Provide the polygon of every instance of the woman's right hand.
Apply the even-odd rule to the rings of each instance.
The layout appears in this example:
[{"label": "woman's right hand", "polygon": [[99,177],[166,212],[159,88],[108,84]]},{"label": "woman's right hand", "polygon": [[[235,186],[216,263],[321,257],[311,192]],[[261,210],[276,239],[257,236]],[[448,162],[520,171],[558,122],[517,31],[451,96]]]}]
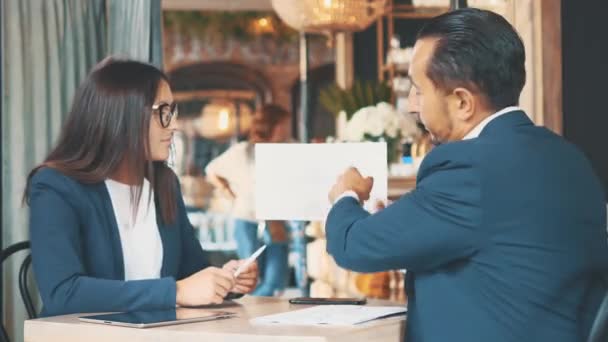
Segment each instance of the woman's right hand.
[{"label": "woman's right hand", "polygon": [[208,267],[186,278],[176,282],[176,304],[180,306],[193,306],[213,304],[221,304],[228,293],[235,285],[235,280],[233,274],[226,270],[215,267]]}]

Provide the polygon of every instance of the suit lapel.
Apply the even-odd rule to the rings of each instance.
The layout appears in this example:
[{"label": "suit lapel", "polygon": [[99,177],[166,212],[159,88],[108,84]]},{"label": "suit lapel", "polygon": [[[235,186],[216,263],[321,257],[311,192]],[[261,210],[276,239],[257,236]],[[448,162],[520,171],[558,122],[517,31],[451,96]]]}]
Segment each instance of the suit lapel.
[{"label": "suit lapel", "polygon": [[176,263],[175,246],[176,233],[177,227],[173,226],[167,226],[163,223],[160,205],[156,194],[154,194],[154,199],[156,210],[156,220],[163,247],[163,258],[161,270],[161,277],[174,276],[177,272],[174,266]]},{"label": "suit lapel", "polygon": [[111,198],[107,189],[105,182],[99,182],[97,191],[98,189],[106,220],[106,227],[108,227],[108,235],[109,233],[112,248],[113,264],[114,269],[117,280],[124,280],[124,261],[121,241],[115,213],[112,205]]}]

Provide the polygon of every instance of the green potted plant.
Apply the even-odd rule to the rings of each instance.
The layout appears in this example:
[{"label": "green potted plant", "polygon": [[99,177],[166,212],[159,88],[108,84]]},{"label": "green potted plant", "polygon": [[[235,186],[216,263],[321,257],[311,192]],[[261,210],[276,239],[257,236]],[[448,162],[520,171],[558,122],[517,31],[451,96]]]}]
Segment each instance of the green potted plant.
[{"label": "green potted plant", "polygon": [[391,89],[386,82],[356,80],[350,89],[343,89],[334,84],[321,90],[319,100],[322,106],[328,111],[332,113],[337,117],[344,111],[347,120],[350,120],[355,112],[361,108],[375,105],[381,102],[391,102]]}]

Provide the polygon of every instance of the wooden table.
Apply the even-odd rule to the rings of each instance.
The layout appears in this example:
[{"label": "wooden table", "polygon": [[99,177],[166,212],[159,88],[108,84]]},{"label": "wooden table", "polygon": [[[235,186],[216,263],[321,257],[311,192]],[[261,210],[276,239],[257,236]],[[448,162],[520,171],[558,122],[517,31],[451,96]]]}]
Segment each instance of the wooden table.
[{"label": "wooden table", "polygon": [[[24,340],[29,342],[40,341],[84,341],[88,342],[105,341],[169,341],[173,342],[186,341],[257,341],[261,342],[284,341],[346,341],[350,342],[363,341],[404,341],[405,321],[403,317],[380,320],[354,327],[318,327],[254,325],[249,322],[250,318],[305,308],[306,306],[289,304],[286,299],[247,296],[233,303],[221,306],[221,310],[237,312],[238,317],[221,320],[143,329],[129,328],[82,322],[77,319],[78,315],[69,315],[31,320],[27,320],[24,325]],[[385,301],[371,300],[368,305],[377,305],[388,306],[401,304]]]}]

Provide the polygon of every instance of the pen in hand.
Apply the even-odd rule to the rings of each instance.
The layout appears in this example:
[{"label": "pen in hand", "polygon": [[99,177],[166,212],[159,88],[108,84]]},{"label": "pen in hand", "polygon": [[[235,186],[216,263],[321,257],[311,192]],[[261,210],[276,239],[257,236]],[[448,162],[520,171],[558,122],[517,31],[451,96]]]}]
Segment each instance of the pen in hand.
[{"label": "pen in hand", "polygon": [[236,270],[233,275],[235,279],[236,278],[245,270],[249,267],[250,264],[254,262],[265,249],[267,245],[264,245],[261,247],[242,263]]}]

